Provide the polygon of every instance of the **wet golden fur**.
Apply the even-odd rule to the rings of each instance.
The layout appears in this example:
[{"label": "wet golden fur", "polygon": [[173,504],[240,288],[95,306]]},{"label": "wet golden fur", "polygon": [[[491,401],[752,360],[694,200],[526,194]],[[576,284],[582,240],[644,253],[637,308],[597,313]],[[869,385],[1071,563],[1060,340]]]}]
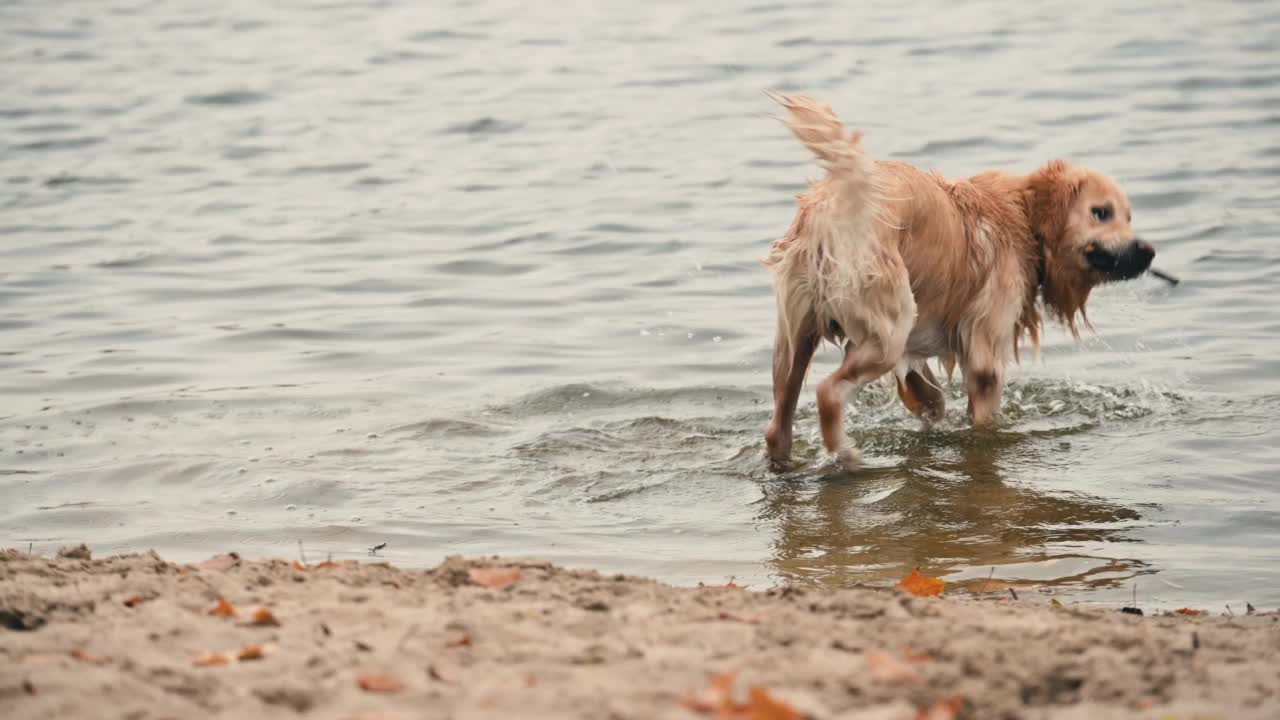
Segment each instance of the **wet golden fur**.
[{"label": "wet golden fur", "polygon": [[[1075,335],[1092,286],[1109,279],[1091,268],[1084,255],[1090,245],[1134,242],[1129,201],[1115,183],[1100,173],[1055,160],[1024,176],[991,170],[966,179],[952,179],[902,163],[870,159],[857,132],[849,135],[829,107],[802,96],[774,96],[789,113],[783,121],[828,172],[800,198],[794,221],[763,262],[774,272],[779,316],[774,365],[775,415],[766,434],[770,456],[780,460],[789,454],[796,396],[813,352],[822,338],[846,346],[842,367],[818,385],[818,407],[826,450],[848,461],[858,454],[847,446],[840,424],[845,394],[884,374],[894,373],[904,405],[928,422],[941,418],[944,400],[926,362],[940,357],[949,375],[958,362],[965,380],[971,420],[978,425],[989,423],[997,410],[1008,360],[1018,358],[1020,339],[1037,348],[1045,316],[1061,322]],[[1105,203],[1114,209],[1114,217],[1103,224],[1089,209]]]}]

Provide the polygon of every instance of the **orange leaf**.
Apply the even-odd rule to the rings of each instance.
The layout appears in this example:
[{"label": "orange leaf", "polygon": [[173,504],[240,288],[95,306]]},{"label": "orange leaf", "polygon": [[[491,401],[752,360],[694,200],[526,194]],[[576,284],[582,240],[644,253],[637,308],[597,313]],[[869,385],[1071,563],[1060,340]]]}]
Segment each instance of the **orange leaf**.
[{"label": "orange leaf", "polygon": [[519,567],[483,567],[479,568],[471,568],[468,572],[468,577],[472,583],[485,587],[499,589],[508,587],[516,583],[521,578],[521,571]]},{"label": "orange leaf", "polygon": [[711,675],[709,689],[698,695],[691,695],[682,700],[681,704],[692,711],[706,714],[715,713],[734,712],[737,708],[731,697],[732,691],[736,678],[736,672],[725,672]]},{"label": "orange leaf", "polygon": [[207,570],[224,571],[228,570],[240,564],[242,558],[236,553],[232,552],[227,554],[215,556],[196,565],[198,568]]},{"label": "orange leaf", "polygon": [[455,640],[449,641],[446,643],[446,647],[452,648],[472,645],[472,636],[468,633],[464,633],[461,637]]},{"label": "orange leaf", "polygon": [[261,659],[266,655],[262,645],[251,645],[245,647],[240,650],[237,656],[238,660],[243,661],[256,660]]},{"label": "orange leaf", "polygon": [[766,689],[759,687],[750,688],[747,702],[743,703],[736,701],[731,697],[736,675],[732,671],[711,676],[710,688],[699,696],[691,696],[682,700],[682,705],[692,711],[704,714],[715,714],[716,720],[802,720],[803,715],[786,703],[771,696]]},{"label": "orange leaf", "polygon": [[927,708],[920,709],[914,720],[954,720],[963,708],[965,703],[963,696],[956,695],[945,700],[939,701]]},{"label": "orange leaf", "polygon": [[271,611],[266,608],[260,608],[254,612],[250,621],[243,624],[251,626],[280,626],[279,622],[274,616]]},{"label": "orange leaf", "polygon": [[217,605],[207,613],[216,617],[232,617],[236,615],[236,609],[224,598],[219,598]]},{"label": "orange leaf", "polygon": [[1181,608],[1174,611],[1174,613],[1179,615],[1194,616],[1198,616],[1204,613],[1203,611],[1195,609],[1185,608]]},{"label": "orange leaf", "polygon": [[103,659],[81,648],[77,648],[70,651],[69,655],[76,660],[93,664],[100,664],[104,662]]},{"label": "orange leaf", "polygon": [[926,653],[915,653],[909,645],[904,649],[903,654],[904,658],[911,662],[927,662],[931,660],[930,656]]},{"label": "orange leaf", "polygon": [[763,688],[753,687],[750,691],[748,706],[748,713],[745,717],[751,720],[803,720],[802,714],[794,708],[780,700],[773,697]]},{"label": "orange leaf", "polygon": [[301,571],[306,571],[308,566],[299,561],[295,560],[292,564],[293,569]]},{"label": "orange leaf", "polygon": [[891,683],[908,682],[914,683],[920,681],[920,676],[914,667],[888,653],[874,651],[870,651],[865,654],[865,660],[867,668],[872,677],[879,681]]},{"label": "orange leaf", "polygon": [[146,602],[145,598],[139,595],[128,597],[123,603],[126,607],[133,608],[138,606]]},{"label": "orange leaf", "polygon": [[370,673],[360,673],[357,677],[358,686],[367,692],[390,693],[395,693],[403,690],[404,686],[401,680],[395,676],[387,673]]},{"label": "orange leaf", "polygon": [[193,659],[193,665],[198,666],[203,666],[226,665],[232,663],[232,659],[227,653],[206,653]]},{"label": "orange leaf", "polygon": [[917,568],[899,582],[894,588],[904,590],[914,596],[921,597],[933,596],[942,593],[946,583],[940,579],[923,576]]}]

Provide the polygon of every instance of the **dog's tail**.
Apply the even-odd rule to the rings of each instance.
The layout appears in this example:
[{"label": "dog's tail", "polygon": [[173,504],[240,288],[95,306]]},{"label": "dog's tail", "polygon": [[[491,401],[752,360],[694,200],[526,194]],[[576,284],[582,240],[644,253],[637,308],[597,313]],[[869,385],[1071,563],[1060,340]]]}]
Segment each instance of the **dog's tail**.
[{"label": "dog's tail", "polygon": [[882,196],[876,163],[862,148],[860,133],[848,133],[831,108],[805,96],[769,94],[789,113],[782,121],[827,171],[827,177],[801,199],[801,208],[785,237],[776,242],[763,264],[774,271],[778,305],[779,339],[783,340],[786,362],[790,365],[790,348],[801,328],[808,327],[833,342],[835,328],[856,345],[869,338],[896,360],[906,339],[896,321],[899,299],[896,289],[887,294],[894,308],[863,307],[868,303],[875,305],[883,293],[865,292],[887,272],[893,273],[896,256],[887,258],[876,239],[876,222],[882,213]]},{"label": "dog's tail", "polygon": [[806,96],[769,93],[770,97],[785,108],[789,115],[781,120],[803,145],[811,151],[832,180],[842,185],[837,195],[842,199],[865,203],[875,198],[877,185],[875,163],[863,149],[859,132],[846,133],[845,128],[831,107]]}]

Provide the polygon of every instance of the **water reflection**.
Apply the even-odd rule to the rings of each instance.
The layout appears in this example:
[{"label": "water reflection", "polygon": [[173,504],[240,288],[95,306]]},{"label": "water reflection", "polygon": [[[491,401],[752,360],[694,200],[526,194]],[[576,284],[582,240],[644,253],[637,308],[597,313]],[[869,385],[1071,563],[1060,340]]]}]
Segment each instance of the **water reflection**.
[{"label": "water reflection", "polygon": [[1068,452],[1060,436],[1076,431],[974,433],[968,430],[924,432],[889,430],[864,435],[865,450],[880,464],[851,473],[832,467],[794,471],[766,483],[763,518],[777,528],[771,564],[780,578],[793,582],[845,586],[861,582],[879,584],[894,581],[912,567],[969,586],[984,581],[994,565],[996,578],[1020,578],[1042,586],[1107,587],[1146,571],[1143,562],[1090,556],[1089,550],[1105,543],[1138,542],[1130,536],[1141,516],[1136,509],[1082,494],[1045,491],[1027,483],[1008,481],[1005,469],[1016,468],[1019,477],[1036,475],[1029,468],[1049,468],[1055,452]]}]

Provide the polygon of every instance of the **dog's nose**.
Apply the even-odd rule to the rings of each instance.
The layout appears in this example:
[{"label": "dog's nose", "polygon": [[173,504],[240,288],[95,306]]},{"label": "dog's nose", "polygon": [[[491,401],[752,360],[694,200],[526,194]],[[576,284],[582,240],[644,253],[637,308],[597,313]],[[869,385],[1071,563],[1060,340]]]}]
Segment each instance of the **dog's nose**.
[{"label": "dog's nose", "polygon": [[1127,252],[1129,263],[1124,264],[1132,264],[1134,270],[1138,272],[1142,272],[1149,268],[1156,253],[1153,247],[1148,243],[1142,240],[1136,239],[1131,242]]}]

